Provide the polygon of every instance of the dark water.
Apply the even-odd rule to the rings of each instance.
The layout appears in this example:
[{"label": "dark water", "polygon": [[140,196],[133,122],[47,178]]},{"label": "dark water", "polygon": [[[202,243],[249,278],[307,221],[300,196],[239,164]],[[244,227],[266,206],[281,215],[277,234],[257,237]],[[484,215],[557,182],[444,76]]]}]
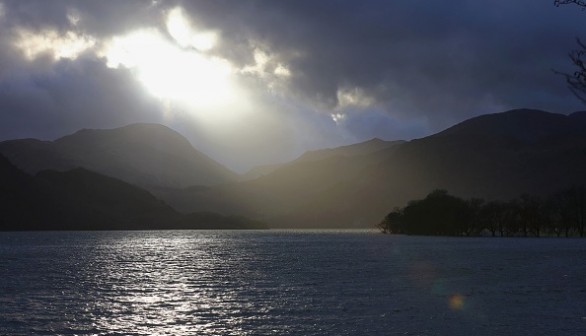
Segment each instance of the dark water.
[{"label": "dark water", "polygon": [[365,232],[236,232],[157,231],[141,232],[0,233],[0,335],[586,335],[586,240],[399,237]]}]

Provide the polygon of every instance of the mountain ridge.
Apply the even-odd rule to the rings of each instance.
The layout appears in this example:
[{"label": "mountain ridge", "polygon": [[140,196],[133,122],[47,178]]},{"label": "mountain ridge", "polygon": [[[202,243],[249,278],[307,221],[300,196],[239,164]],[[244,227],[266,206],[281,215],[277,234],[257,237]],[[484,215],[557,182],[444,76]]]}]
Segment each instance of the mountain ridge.
[{"label": "mountain ridge", "polygon": [[574,184],[586,184],[586,123],[575,122],[573,118],[581,118],[581,114],[570,116],[528,109],[522,109],[481,116],[464,121],[434,135],[401,143],[396,146],[360,156],[335,156],[320,160],[291,162],[269,174],[250,181],[204,189],[184,190],[169,198],[171,204],[176,205],[183,211],[229,209],[260,218],[277,227],[347,227],[362,228],[370,226],[395,207],[405,205],[409,200],[421,198],[434,189],[445,189],[461,197],[478,197],[488,199],[512,199],[523,193],[541,195],[560,190]]},{"label": "mountain ridge", "polygon": [[139,123],[113,129],[84,129],[52,141],[43,141],[32,139],[9,140],[0,143],[0,152],[18,167],[32,174],[47,169],[63,171],[78,167],[82,167],[138,185],[148,188],[156,186],[183,187],[194,185],[210,185],[231,182],[237,179],[236,174],[197,150],[179,133],[165,126],[157,124]]},{"label": "mountain ridge", "polygon": [[327,148],[307,151],[292,161],[280,164],[264,165],[255,167],[248,172],[242,177],[241,181],[253,180],[270,174],[284,167],[301,162],[316,161],[330,158],[336,156],[353,156],[366,155],[381,150],[391,148],[405,142],[402,140],[393,140],[389,141],[376,138],[372,138],[372,139],[365,141],[343,146],[331,148]]},{"label": "mountain ridge", "polygon": [[[480,197],[488,200],[517,198],[522,193],[544,195],[574,185],[586,185],[586,112],[581,112],[565,115],[530,109],[518,109],[471,118],[430,136],[408,141],[386,141],[375,139],[352,145],[310,152],[263,175],[246,181],[234,181],[213,185],[163,186],[150,189],[156,196],[182,213],[211,211],[229,215],[243,215],[270,223],[272,227],[289,228],[360,228],[371,227],[394,207],[403,206],[410,200],[421,198],[434,189],[445,189],[460,197]],[[29,146],[37,151],[39,160],[59,154],[50,143],[28,139]],[[177,150],[164,147],[175,142],[154,142],[151,147],[160,144],[168,154]],[[69,142],[83,137],[78,134],[61,142]],[[144,137],[130,137],[130,140],[144,141]],[[136,169],[136,165],[127,165],[128,170]],[[65,159],[79,160],[74,155]],[[7,145],[0,142],[0,151]],[[82,131],[82,136],[93,132]],[[137,129],[150,128],[143,125]],[[171,166],[170,173],[176,172]]]},{"label": "mountain ridge", "polygon": [[163,229],[255,229],[265,228],[264,223],[237,216],[227,216],[208,212],[181,214],[145,190],[115,178],[96,173],[83,168],[77,168],[62,172],[51,170],[44,170],[32,176],[21,171],[0,154],[0,227],[0,231],[57,230],[134,230]]},{"label": "mountain ridge", "polygon": [[481,134],[484,136],[504,136],[512,140],[526,143],[546,140],[550,137],[555,136],[560,136],[562,131],[574,133],[582,131],[586,128],[586,118],[582,121],[582,114],[578,112],[568,115],[559,114],[533,109],[515,109],[503,112],[483,115],[468,119],[440,132],[425,138],[433,138],[457,135],[462,136],[470,136],[472,132],[476,135]]}]

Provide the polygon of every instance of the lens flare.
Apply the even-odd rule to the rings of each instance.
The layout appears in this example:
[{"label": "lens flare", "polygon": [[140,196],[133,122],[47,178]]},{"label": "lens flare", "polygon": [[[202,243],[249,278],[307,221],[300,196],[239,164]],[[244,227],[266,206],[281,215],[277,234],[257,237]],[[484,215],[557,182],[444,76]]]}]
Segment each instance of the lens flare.
[{"label": "lens flare", "polygon": [[462,310],[464,306],[465,302],[465,297],[462,295],[457,293],[450,296],[448,302],[449,300],[449,306],[452,310],[457,311]]}]

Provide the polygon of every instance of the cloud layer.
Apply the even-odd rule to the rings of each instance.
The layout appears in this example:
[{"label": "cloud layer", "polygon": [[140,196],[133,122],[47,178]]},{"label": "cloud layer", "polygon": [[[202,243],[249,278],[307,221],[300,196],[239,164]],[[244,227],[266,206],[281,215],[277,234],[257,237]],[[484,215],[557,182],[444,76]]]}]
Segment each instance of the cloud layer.
[{"label": "cloud layer", "polygon": [[[18,137],[52,138],[83,128],[114,127],[136,122],[162,122],[181,131],[200,149],[239,171],[256,164],[287,160],[307,149],[345,144],[374,137],[405,139],[424,136],[472,116],[526,106],[564,113],[583,108],[552,69],[572,72],[566,53],[576,47],[575,39],[586,33],[586,13],[570,6],[555,7],[551,0],[439,1],[409,0],[400,1],[84,1],[0,0],[0,140]],[[163,42],[132,51],[139,54],[131,61],[114,64],[107,48],[120,41],[118,52],[131,53],[128,35],[141,31],[156,32]],[[217,83],[220,72],[213,72],[213,63],[226,70],[226,82]],[[224,88],[229,88],[230,96],[213,97]],[[135,64],[150,55],[150,63]],[[154,72],[150,81],[143,77]],[[163,55],[164,44],[170,47]]]}]

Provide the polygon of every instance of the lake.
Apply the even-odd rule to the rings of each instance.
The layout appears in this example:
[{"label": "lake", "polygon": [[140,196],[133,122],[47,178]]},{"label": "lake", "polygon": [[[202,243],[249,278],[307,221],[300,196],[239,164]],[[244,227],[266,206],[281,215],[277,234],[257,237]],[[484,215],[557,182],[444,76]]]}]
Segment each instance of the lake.
[{"label": "lake", "polygon": [[556,335],[586,335],[586,239],[450,238],[393,236],[363,231],[123,231],[119,232],[20,232],[0,233],[0,335]]}]

